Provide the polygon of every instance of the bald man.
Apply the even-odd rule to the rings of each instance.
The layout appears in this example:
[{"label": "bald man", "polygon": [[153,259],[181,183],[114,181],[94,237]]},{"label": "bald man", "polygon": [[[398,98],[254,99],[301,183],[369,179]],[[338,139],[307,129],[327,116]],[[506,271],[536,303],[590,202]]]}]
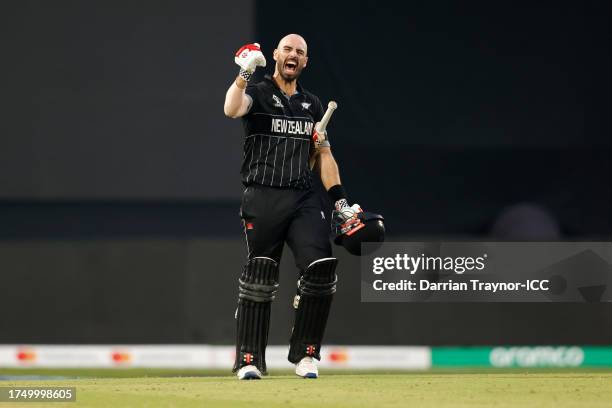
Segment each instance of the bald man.
[{"label": "bald man", "polygon": [[224,108],[225,115],[232,118],[242,118],[245,134],[241,175],[245,186],[240,213],[246,238],[248,258],[239,279],[238,305],[235,316],[237,321],[236,358],[233,370],[240,379],[260,379],[266,372],[265,354],[270,318],[270,308],[279,284],[279,265],[285,241],[293,252],[299,273],[297,294],[294,299],[295,320],[290,340],[289,360],[296,365],[296,374],[305,378],[318,378],[318,371],[314,360],[319,360],[321,344],[337,282],[336,269],[337,259],[333,258],[329,239],[330,227],[323,210],[323,198],[313,189],[313,177],[319,177],[336,207],[332,216],[347,220],[360,210],[358,205],[349,207],[327,136],[314,130],[325,112],[319,98],[302,87],[298,79],[308,63],[308,48],[304,38],[296,34],[289,34],[281,39],[273,53],[274,73],[255,84],[249,82],[257,67],[266,67],[266,61],[258,43],[248,44],[240,48],[234,58],[240,69],[239,74],[227,91]]}]

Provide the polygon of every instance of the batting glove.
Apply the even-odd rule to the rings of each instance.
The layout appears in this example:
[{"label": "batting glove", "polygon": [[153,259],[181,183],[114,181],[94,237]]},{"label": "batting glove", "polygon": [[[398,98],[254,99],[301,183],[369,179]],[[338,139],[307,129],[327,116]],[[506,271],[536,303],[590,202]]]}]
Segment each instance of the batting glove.
[{"label": "batting glove", "polygon": [[332,213],[332,227],[336,235],[347,235],[349,236],[365,226],[365,225],[359,217],[359,214],[363,212],[360,206],[356,204],[349,206],[345,199],[340,199],[335,204],[336,209]]},{"label": "batting glove", "polygon": [[241,67],[239,75],[246,81],[248,82],[258,66],[265,67],[266,65],[266,61],[258,43],[253,43],[242,46],[235,54],[235,63]]}]

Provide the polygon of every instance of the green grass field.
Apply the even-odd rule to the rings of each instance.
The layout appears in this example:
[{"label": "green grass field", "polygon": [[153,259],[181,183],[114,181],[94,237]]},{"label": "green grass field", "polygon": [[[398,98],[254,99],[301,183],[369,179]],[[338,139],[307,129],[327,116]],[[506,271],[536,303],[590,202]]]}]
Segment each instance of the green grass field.
[{"label": "green grass field", "polygon": [[[518,370],[463,370],[391,373],[373,372],[325,372],[319,380],[304,380],[286,372],[274,373],[260,381],[240,382],[225,373],[194,371],[136,370],[93,370],[89,371],[55,370],[0,370],[0,387],[15,386],[72,386],[77,388],[77,403],[0,403],[1,408],[18,406],[87,407],[247,407],[255,408],[296,407],[322,408],[327,407],[437,407],[612,407],[612,370]],[[51,380],[15,379],[21,375],[57,377]]]}]

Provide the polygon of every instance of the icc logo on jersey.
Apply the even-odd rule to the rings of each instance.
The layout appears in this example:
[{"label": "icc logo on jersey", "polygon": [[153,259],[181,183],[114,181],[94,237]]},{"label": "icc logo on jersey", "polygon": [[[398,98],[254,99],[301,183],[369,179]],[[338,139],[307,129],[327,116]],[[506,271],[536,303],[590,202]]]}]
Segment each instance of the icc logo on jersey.
[{"label": "icc logo on jersey", "polygon": [[280,99],[277,95],[272,95],[275,102],[274,106],[277,107],[283,108],[284,107]]}]

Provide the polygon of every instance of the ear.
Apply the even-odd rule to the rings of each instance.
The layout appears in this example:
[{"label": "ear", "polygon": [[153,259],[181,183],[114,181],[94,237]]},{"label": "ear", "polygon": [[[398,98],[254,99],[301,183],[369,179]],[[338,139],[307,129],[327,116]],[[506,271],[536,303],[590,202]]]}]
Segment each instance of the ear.
[{"label": "ear", "polygon": [[309,57],[304,57],[304,63],[303,67],[305,68],[307,66],[308,58]]},{"label": "ear", "polygon": [[273,53],[273,57],[274,61],[278,61],[278,49],[274,49]]}]

